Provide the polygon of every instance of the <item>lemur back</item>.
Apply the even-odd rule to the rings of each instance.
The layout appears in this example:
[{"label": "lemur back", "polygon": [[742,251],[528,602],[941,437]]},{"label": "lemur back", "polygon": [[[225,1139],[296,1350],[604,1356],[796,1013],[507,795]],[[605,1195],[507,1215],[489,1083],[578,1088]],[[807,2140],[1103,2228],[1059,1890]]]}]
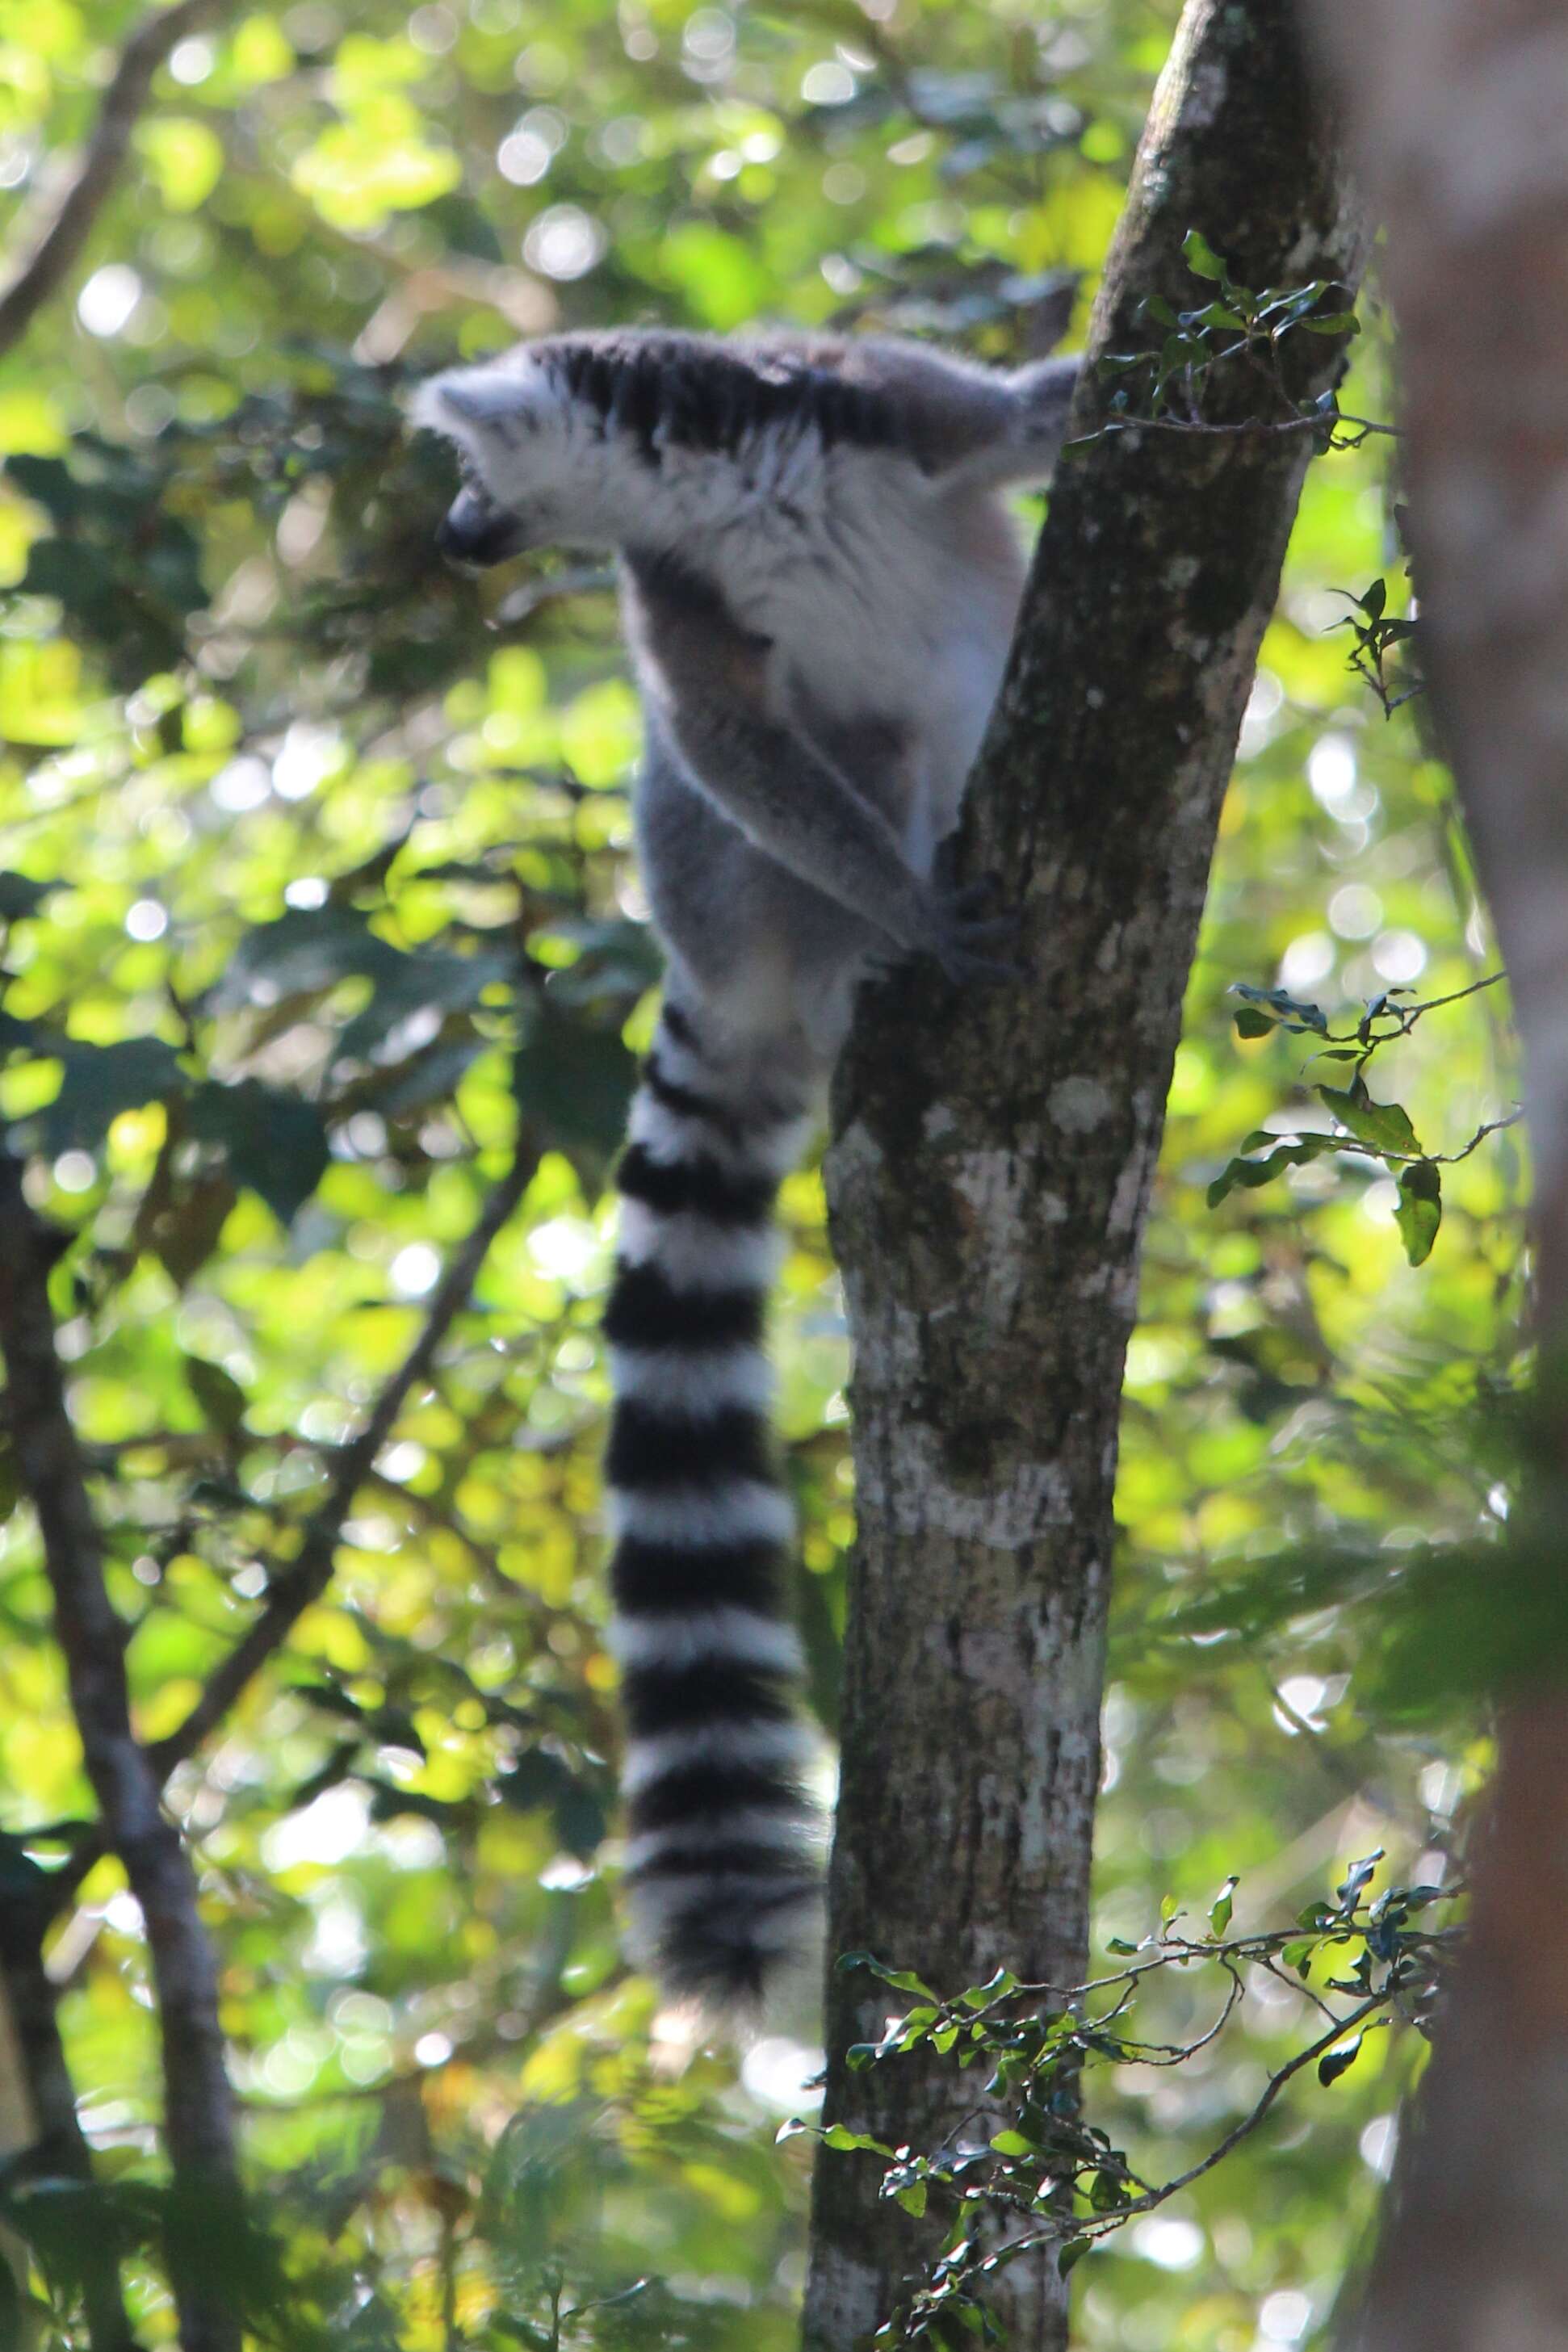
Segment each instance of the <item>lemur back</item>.
[{"label": "lemur back", "polygon": [[634,1948],[673,1991],[721,2005],[755,1996],[772,1967],[807,1937],[818,1883],[816,1819],[803,1785],[812,1744],[794,1704],[801,1660],[784,1600],[794,1522],[770,1438],[763,1319],[776,1259],[773,1196],[804,1147],[861,976],[873,959],[927,950],[957,977],[986,969],[989,926],[931,877],[1000,682],[1025,572],[1004,489],[1046,477],[1062,439],[1077,363],[1049,361],[1008,374],[893,340],[771,339],[728,342],[668,334],[550,338],[424,386],[416,416],[459,444],[469,475],[442,532],[449,552],[485,562],[541,543],[614,547],[622,555],[624,621],[647,732],[634,804],[642,875],[669,962],[664,1004],[629,1118],[618,1259],[605,1320],[616,1397],[606,1462],[616,1612],[611,1637],[625,1679],[628,1883]]}]

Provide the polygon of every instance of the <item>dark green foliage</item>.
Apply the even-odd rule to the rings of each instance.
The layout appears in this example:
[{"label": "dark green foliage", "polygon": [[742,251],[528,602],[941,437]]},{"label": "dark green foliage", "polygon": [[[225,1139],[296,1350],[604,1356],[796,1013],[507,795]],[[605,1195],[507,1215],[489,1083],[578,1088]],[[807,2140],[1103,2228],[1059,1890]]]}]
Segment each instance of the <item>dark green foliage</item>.
[{"label": "dark green foliage", "polygon": [[[1076,1989],[1022,1985],[1006,1970],[945,2000],[909,1974],[860,1952],[843,1957],[839,1969],[868,1971],[895,1990],[925,1997],[889,2021],[880,2042],[852,2054],[852,2064],[882,2065],[928,2045],[963,2072],[973,2069],[984,2132],[932,2148],[891,2147],[836,2125],[816,2134],[830,2152],[881,2158],[880,2195],[921,2213],[934,2192],[952,2219],[942,2253],[925,2283],[874,2337],[879,2346],[948,2345],[953,2325],[973,2336],[1005,2341],[986,2304],[995,2274],[1035,2245],[1056,2246],[1061,2272],[1142,2215],[1158,2210],[1232,2156],[1267,2120],[1281,2090],[1310,2064],[1325,2089],[1352,2067],[1371,2026],[1425,2021],[1433,2008],[1454,1928],[1425,1918],[1440,1895],[1432,1885],[1388,1886],[1371,1895],[1382,1850],[1352,1864],[1330,1901],[1309,1905],[1294,1926],[1227,1937],[1238,1877],[1232,1874],[1210,1906],[1207,1937],[1184,1933],[1176,1897],[1163,1902],[1159,1927],[1136,1943],[1110,1940],[1130,1964]],[[1315,1990],[1302,2045],[1271,2072],[1249,2107],[1205,2157],[1163,2181],[1079,2111],[1081,2093],[1095,2114],[1094,2076],[1107,2067],[1176,2066],[1199,2059],[1231,2026],[1249,1989],[1268,1991],[1287,1969]],[[1218,2014],[1184,2042],[1150,2041],[1127,2030],[1148,1983],[1173,1969],[1210,1971]],[[784,2137],[812,2128],[792,2121]]]}]

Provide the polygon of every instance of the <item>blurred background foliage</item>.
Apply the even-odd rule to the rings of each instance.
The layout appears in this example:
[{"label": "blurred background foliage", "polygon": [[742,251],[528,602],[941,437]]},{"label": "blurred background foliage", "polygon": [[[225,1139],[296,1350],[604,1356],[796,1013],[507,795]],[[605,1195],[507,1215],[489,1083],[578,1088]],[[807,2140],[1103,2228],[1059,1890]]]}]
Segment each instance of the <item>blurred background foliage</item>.
[{"label": "blurred background foliage", "polygon": [[[779,11],[658,0],[308,0],[220,12],[168,60],[84,263],[0,366],[1,1100],[37,1205],[79,1237],[56,1277],[73,1412],[93,1467],[143,1734],[175,1728],[290,1544],[521,1129],[537,1164],[524,1202],[349,1520],[332,1588],[173,1786],[217,1945],[248,2163],[293,2285],[279,2342],[785,2346],[802,2274],[806,2141],[773,2146],[781,2118],[811,2111],[810,2000],[744,2053],[694,2048],[616,1956],[610,1694],[595,1463],[606,1391],[594,1329],[610,1251],[604,1186],[657,971],[628,851],[626,789],[638,736],[605,577],[541,561],[472,583],[433,558],[449,457],[401,422],[411,376],[554,324],[863,321],[1019,357],[1075,282],[1077,341],[1176,11],[1171,0],[827,0]],[[1323,1124],[1308,1036],[1237,1036],[1228,983],[1281,984],[1342,1022],[1380,989],[1462,990],[1492,964],[1447,783],[1410,706],[1389,720],[1347,668],[1342,596],[1385,572],[1405,609],[1377,442],[1315,466],[1245,730],[1181,1055],[1128,1390],[1096,1942],[1143,1934],[1168,1892],[1199,1913],[1237,1873],[1236,1929],[1287,1920],[1376,1844],[1399,1876],[1442,1880],[1452,1824],[1486,1758],[1473,1728],[1384,1688],[1349,1591],[1505,1517],[1521,1266],[1518,1147],[1505,1133],[1455,1171],[1430,1263],[1406,1266],[1383,1170],[1328,1156],[1210,1211],[1204,1189],[1254,1129]],[[1084,2346],[1233,2352],[1315,2340],[1372,2209],[1414,2037],[1377,2033],[1331,2089],[1297,2083],[1257,2142],[1079,2269]],[[155,2052],[138,1909],[100,1861],[62,1906],[48,1954],[86,2129],[132,2227],[138,2187],[159,2177]],[[816,1700],[830,1730],[850,1502],[842,1324],[813,1173],[787,1187],[791,1248],[777,1318]],[[10,1863],[66,1871],[89,1806],[31,1523],[0,1460],[0,1827]],[[0,0],[0,169],[17,246],[92,120],[106,69],[140,10],[104,0]],[[1217,2141],[1309,2027],[1307,2001],[1268,1984],[1237,2029],[1182,2068],[1088,2076],[1107,2126],[1160,2178]],[[1456,1149],[1511,1099],[1507,1006],[1497,989],[1436,1013],[1375,1066],[1435,1151]],[[80,2342],[61,2264],[35,2273],[49,2346]],[[1375,299],[1348,406],[1388,413]],[[133,2255],[127,2276],[149,2342],[172,2327],[157,2269]],[[1286,1570],[1329,1557],[1359,1564],[1325,1599]],[[1183,1614],[1233,1584],[1236,1610]]]}]

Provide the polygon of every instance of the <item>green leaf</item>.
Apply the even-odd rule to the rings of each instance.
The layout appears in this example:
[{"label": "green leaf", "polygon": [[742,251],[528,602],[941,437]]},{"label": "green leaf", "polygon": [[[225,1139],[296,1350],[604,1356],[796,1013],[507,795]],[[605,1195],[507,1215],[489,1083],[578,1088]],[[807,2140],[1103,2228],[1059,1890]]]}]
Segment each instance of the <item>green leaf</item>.
[{"label": "green leaf", "polygon": [[1190,270],[1198,277],[1214,281],[1224,281],[1228,274],[1226,265],[1215,252],[1200,231],[1194,228],[1188,231],[1183,242],[1183,254]]},{"label": "green leaf", "polygon": [[923,2217],[926,2210],[928,2196],[927,2184],[922,2180],[900,2189],[895,2193],[895,2201],[905,2210],[916,2218]]},{"label": "green leaf", "polygon": [[1338,1147],[1335,1137],[1314,1132],[1280,1145],[1261,1160],[1234,1159],[1207,1189],[1206,1201],[1211,1209],[1220,1204],[1235,1188],[1258,1189],[1291,1167],[1307,1164]]},{"label": "green leaf", "polygon": [[1002,2155],[1016,2158],[1030,2158],[1041,2153],[1036,2144],[1016,2130],[1005,2129],[992,2137],[989,2145],[994,2151]]},{"label": "green leaf", "polygon": [[914,1971],[887,1968],[873,1960],[868,1960],[866,1964],[880,1979],[895,1989],[921,1996],[923,2000],[933,2005],[929,2014],[934,2014],[940,1998]]},{"label": "green leaf", "polygon": [[1238,1878],[1233,1874],[1227,1878],[1209,1911],[1208,1916],[1211,1930],[1216,1937],[1223,1937],[1229,1926],[1232,1917],[1234,1891],[1238,1884]]},{"label": "green leaf", "polygon": [[999,1966],[990,1978],[983,1983],[969,1987],[960,1996],[961,2004],[973,2010],[979,2010],[1016,1990],[1019,1981],[1011,1970]]},{"label": "green leaf", "polygon": [[1159,1915],[1162,1932],[1167,1930],[1179,1915],[1181,1907],[1178,1895],[1168,1892],[1162,1897]]},{"label": "green leaf", "polygon": [[1229,991],[1249,1003],[1268,1009],[1286,1026],[1321,1034],[1327,1032],[1327,1019],[1317,1004],[1294,998],[1282,988],[1263,989],[1252,984],[1234,982]]},{"label": "green leaf", "polygon": [[1347,2042],[1326,2053],[1320,2061],[1317,2071],[1320,2083],[1326,2088],[1345,2073],[1353,2063],[1362,2046],[1363,2036],[1358,2032]]},{"label": "green leaf", "polygon": [[1316,1090],[1327,1108],[1355,1139],[1379,1150],[1415,1155],[1422,1150],[1407,1113],[1400,1104],[1380,1104],[1372,1100],[1359,1077],[1348,1092],[1320,1087]]},{"label": "green leaf", "polygon": [[1336,1896],[1341,1906],[1346,1907],[1352,1906],[1373,1878],[1378,1864],[1384,1859],[1384,1849],[1379,1848],[1352,1863],[1336,1889]]},{"label": "green leaf", "polygon": [[51,895],[66,886],[58,881],[37,881],[10,870],[0,870],[0,920],[9,921],[25,919],[36,913],[42,903]]},{"label": "green leaf", "polygon": [[1065,2278],[1089,2250],[1093,2241],[1086,2236],[1079,2236],[1066,2241],[1059,2249],[1057,2259],[1058,2275]]},{"label": "green leaf", "polygon": [[1243,1038],[1251,1039],[1271,1034],[1279,1024],[1268,1013],[1256,1006],[1244,1006],[1237,1012],[1234,1017],[1237,1034]]},{"label": "green leaf", "polygon": [[1109,1952],[1121,1956],[1134,1956],[1139,1948],[1137,1945],[1121,1937],[1111,1937],[1107,1940],[1106,1948]]},{"label": "green leaf", "polygon": [[323,1176],[330,1160],[327,1134],[320,1111],[303,1097],[248,1077],[230,1086],[206,1080],[193,1089],[186,1108],[186,1129],[195,1139],[222,1147],[234,1182],[257,1192],[283,1224],[288,1225]]},{"label": "green leaf", "polygon": [[637,1063],[616,1031],[568,1021],[547,1008],[539,1013],[515,1059],[516,1082],[519,1103],[562,1143],[594,1149],[608,1158],[620,1141],[637,1075]]},{"label": "green leaf", "polygon": [[152,117],[136,127],[135,142],[163,202],[170,210],[182,213],[195,211],[205,202],[222,174],[225,158],[222,143],[210,125],[195,117],[164,114]]},{"label": "green leaf", "polygon": [[856,2133],[844,2125],[835,2123],[827,2126],[821,2135],[824,2144],[834,2150],[843,2152],[861,2151],[877,2153],[890,2158],[891,2150],[873,2137]]},{"label": "green leaf", "polygon": [[55,1099],[25,1126],[37,1131],[37,1147],[51,1158],[71,1149],[97,1150],[120,1113],[180,1093],[185,1083],[175,1049],[158,1039],[141,1036],[101,1046],[73,1040],[50,1040],[45,1050],[63,1062],[62,1082]]},{"label": "green leaf", "polygon": [[1408,1263],[1414,1267],[1423,1265],[1430,1255],[1442,1220],[1441,1178],[1439,1167],[1430,1160],[1422,1160],[1404,1169],[1399,1181],[1399,1196],[1394,1213]]},{"label": "green leaf", "polygon": [[205,1359],[187,1354],[182,1361],[186,1381],[209,1427],[225,1436],[232,1437],[240,1431],[249,1402],[243,1388],[224,1367]]}]

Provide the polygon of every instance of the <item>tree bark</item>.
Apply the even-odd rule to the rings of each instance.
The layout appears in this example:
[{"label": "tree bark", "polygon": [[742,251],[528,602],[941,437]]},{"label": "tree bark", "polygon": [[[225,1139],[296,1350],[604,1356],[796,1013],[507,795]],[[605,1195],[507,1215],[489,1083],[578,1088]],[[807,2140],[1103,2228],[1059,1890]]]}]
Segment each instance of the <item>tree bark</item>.
[{"label": "tree bark", "polygon": [[[0,2161],[15,2179],[69,2180],[85,2192],[75,2248],[89,2352],[138,2352],[121,2295],[117,2243],[103,2211],[90,2209],[93,2177],[90,2151],[78,2120],[74,2091],[58,2025],[56,1990],[45,1969],[43,1946],[52,1910],[47,1881],[23,1855],[0,1853]],[[23,2243],[7,2230],[0,2232],[0,2249],[11,2263],[21,2292],[26,2280],[27,2254]]]},{"label": "tree bark", "polygon": [[[1497,1773],[1475,1846],[1472,1927],[1396,2167],[1384,2232],[1350,2342],[1368,2352],[1478,2352],[1482,2345],[1522,2352],[1568,2340],[1568,1646],[1561,1616],[1561,1545],[1568,1474],[1568,150],[1563,132],[1568,17],[1561,0],[1332,0],[1306,10],[1338,69],[1367,192],[1387,222],[1386,280],[1401,331],[1405,488],[1424,618],[1425,662],[1508,970],[1525,1059],[1527,1118],[1535,1174],[1536,1318],[1541,1345],[1532,1485],[1513,1523],[1534,1532],[1512,1548],[1538,1609],[1536,1687],[1504,1705]],[[1509,1609],[1508,1559],[1498,1564],[1498,1607]]]},{"label": "tree bark", "polygon": [[[891,2144],[931,2148],[974,2117],[975,2077],[913,2056],[850,2074],[847,2045],[877,2037],[896,1996],[830,1956],[861,1948],[954,1991],[1006,1964],[1027,1979],[1071,1985],[1083,1976],[1120,1393],[1151,1181],[1218,815],[1310,445],[1301,431],[1202,435],[1129,428],[1070,451],[1060,468],[1008,675],[969,800],[961,859],[969,873],[1004,877],[1027,983],[958,994],[923,966],[868,992],[838,1079],[828,1193],[856,1347],[855,1412],[859,1537],[847,1637],[840,1803],[830,1891],[826,2117]],[[1249,287],[1356,278],[1361,238],[1308,97],[1289,0],[1191,0],[1155,99],[1090,334],[1089,355],[1160,345],[1141,308],[1151,293],[1187,309],[1209,299],[1183,262],[1183,238],[1197,227]],[[921,2222],[879,2198],[876,2158],[819,2152],[805,2337],[813,2352],[846,2352],[883,2319],[941,2244],[942,2216]],[[1016,2352],[1044,2352],[1066,2340],[1065,2294],[1050,2256],[1028,2256],[999,2274],[995,2303]],[[1241,425],[1258,416],[1257,384],[1219,367],[1206,418]],[[1294,392],[1309,398],[1334,381],[1342,347],[1303,334]],[[1109,390],[1090,367],[1079,399],[1079,433],[1104,422]]]},{"label": "tree bark", "polygon": [[5,1400],[19,1479],[35,1509],[83,1760],[110,1840],[142,1912],[159,2011],[165,2105],[164,2126],[174,2178],[166,2236],[183,2352],[238,2352],[241,2329],[231,2290],[221,2283],[224,2258],[237,2254],[240,2211],[232,2097],[226,2072],[216,1959],[200,1915],[195,1877],[176,1827],[161,1808],[161,1783],[132,1727],[124,1658],[126,1627],[112,1607],[104,1577],[102,1548],[66,1401],[48,1293],[48,1274],[59,1243],[26,1204],[17,1161],[0,1152],[0,1343],[7,1375]]}]

